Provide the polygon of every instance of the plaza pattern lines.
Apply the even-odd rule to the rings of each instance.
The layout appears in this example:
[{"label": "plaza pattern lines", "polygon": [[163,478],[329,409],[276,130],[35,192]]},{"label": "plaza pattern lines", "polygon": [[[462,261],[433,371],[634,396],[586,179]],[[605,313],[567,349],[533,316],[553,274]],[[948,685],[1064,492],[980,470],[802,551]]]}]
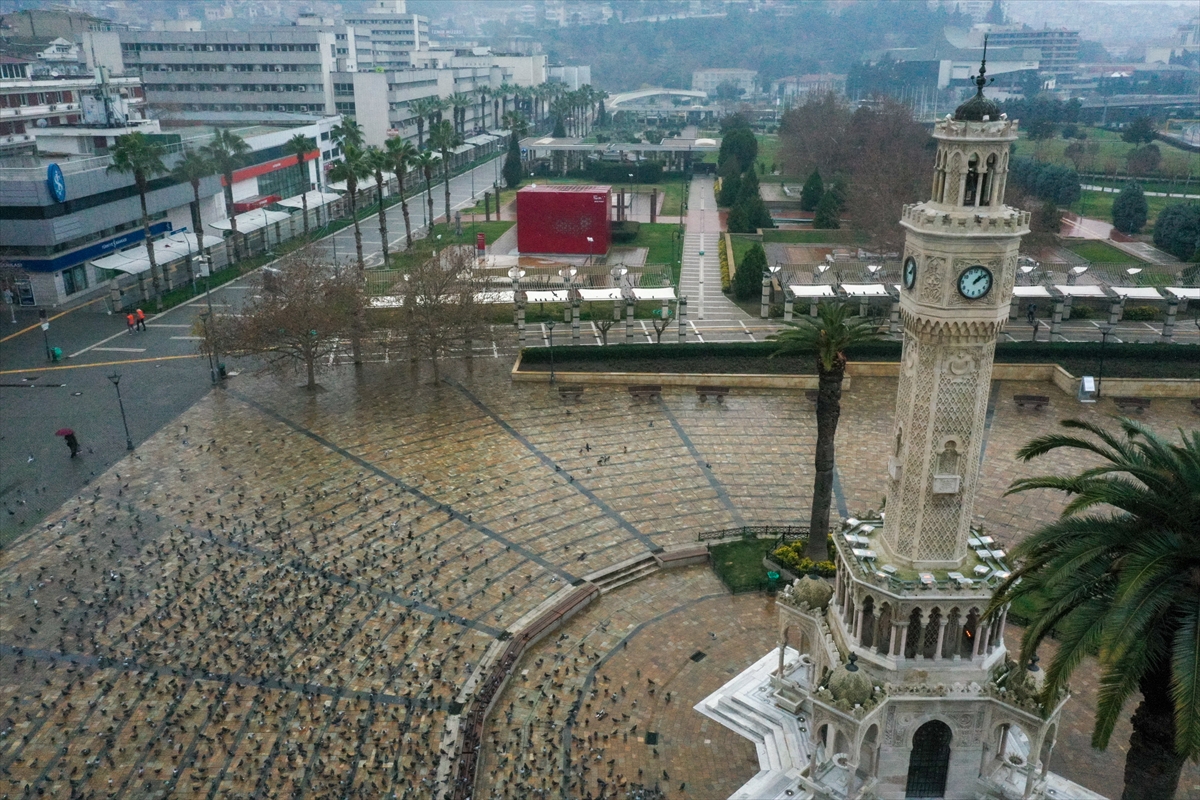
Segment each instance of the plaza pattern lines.
[{"label": "plaza pattern lines", "polygon": [[[230,390],[214,392],[95,480],[37,530],[0,552],[0,794],[57,797],[433,797],[449,756],[441,752],[456,698],[502,632],[579,577],[662,547],[694,544],[698,533],[746,524],[805,524],[815,430],[811,404],[794,393],[735,390],[724,404],[700,404],[692,391],[668,388],[661,403],[634,403],[621,387],[589,387],[581,404],[564,405],[543,385],[510,383],[503,363],[487,358],[468,371],[447,363],[451,383],[427,384],[402,368],[328,372],[323,393],[308,394],[270,378],[241,377]],[[722,631],[759,629],[748,616],[770,607],[763,596],[728,597],[704,567],[660,572],[603,597],[579,617],[596,631],[562,642],[589,662],[571,663],[571,681],[528,710],[541,726],[553,723],[560,753],[573,692],[613,691],[616,672],[715,670],[686,686],[718,685],[746,652],[760,652],[770,639],[734,648]],[[1113,411],[1110,400],[1085,409],[1045,385],[1012,383],[997,394],[977,510],[1003,545],[1059,512],[1060,498],[1032,494],[1002,499],[1008,481],[1035,470],[1011,459],[1017,447],[1068,414],[1099,420]],[[838,439],[838,471],[850,510],[874,505],[883,492],[894,380],[856,378],[847,390]],[[660,735],[658,773],[670,772],[672,797],[687,774],[724,781],[698,743],[706,737],[736,762],[748,755],[681,703],[673,715],[645,719]],[[576,714],[569,764],[587,763],[582,796],[617,776],[649,784],[653,746],[610,738],[602,762],[594,761],[596,719],[587,722]],[[1192,422],[1187,400],[1155,400],[1144,421],[1167,432]],[[1046,414],[1024,413],[1010,402],[1011,394],[1035,391],[1053,397]],[[497,729],[483,760],[514,752],[510,735]],[[556,648],[550,636],[517,669],[553,673],[530,666]],[[555,786],[552,771],[530,774],[531,787]],[[1079,467],[1064,462],[1037,464],[1036,470]],[[533,691],[533,677],[511,690]]]}]

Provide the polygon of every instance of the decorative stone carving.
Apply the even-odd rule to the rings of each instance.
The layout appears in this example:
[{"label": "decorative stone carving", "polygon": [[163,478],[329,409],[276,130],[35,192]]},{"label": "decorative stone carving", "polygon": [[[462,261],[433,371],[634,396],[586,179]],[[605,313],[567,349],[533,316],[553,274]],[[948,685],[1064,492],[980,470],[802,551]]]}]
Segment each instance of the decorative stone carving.
[{"label": "decorative stone carving", "polygon": [[942,299],[943,291],[943,273],[947,259],[940,257],[931,257],[926,259],[922,272],[924,276],[921,281],[920,300],[926,302],[936,302]]}]

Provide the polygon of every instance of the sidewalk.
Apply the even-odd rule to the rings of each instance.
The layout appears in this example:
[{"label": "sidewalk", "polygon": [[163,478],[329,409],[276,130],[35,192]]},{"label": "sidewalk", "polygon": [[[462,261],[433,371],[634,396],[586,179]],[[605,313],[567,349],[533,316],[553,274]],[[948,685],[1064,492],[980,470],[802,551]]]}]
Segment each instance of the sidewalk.
[{"label": "sidewalk", "polygon": [[690,186],[681,272],[681,295],[688,298],[688,315],[693,320],[738,322],[753,319],[722,294],[718,249],[722,244],[719,216],[711,176],[695,176]]}]

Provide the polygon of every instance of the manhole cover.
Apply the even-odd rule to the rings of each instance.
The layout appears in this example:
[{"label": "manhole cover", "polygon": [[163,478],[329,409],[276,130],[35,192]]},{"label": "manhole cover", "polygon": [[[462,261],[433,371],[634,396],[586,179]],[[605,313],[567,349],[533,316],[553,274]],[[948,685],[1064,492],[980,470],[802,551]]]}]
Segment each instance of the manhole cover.
[{"label": "manhole cover", "polygon": [[697,663],[701,661],[706,657],[706,653],[702,651],[697,651],[690,656],[690,660]]},{"label": "manhole cover", "polygon": [[658,745],[658,738],[659,734],[656,732],[646,732],[645,737],[645,743],[648,745]]},{"label": "manhole cover", "polygon": [[73,392],[72,395],[78,397],[78,396],[82,396],[82,392]]}]

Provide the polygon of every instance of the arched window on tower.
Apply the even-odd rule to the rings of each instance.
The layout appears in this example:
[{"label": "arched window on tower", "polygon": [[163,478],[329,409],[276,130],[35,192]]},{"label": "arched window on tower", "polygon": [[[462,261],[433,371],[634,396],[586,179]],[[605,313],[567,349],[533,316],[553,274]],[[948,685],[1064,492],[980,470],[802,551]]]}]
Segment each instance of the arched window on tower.
[{"label": "arched window on tower", "polygon": [[990,206],[995,183],[995,172],[997,163],[996,154],[988,155],[986,163],[986,171],[984,172],[979,205],[984,206]]},{"label": "arched window on tower", "polygon": [[979,159],[977,155],[972,155],[969,160],[964,189],[963,205],[968,206],[976,205],[976,201],[980,178],[979,169]]}]

